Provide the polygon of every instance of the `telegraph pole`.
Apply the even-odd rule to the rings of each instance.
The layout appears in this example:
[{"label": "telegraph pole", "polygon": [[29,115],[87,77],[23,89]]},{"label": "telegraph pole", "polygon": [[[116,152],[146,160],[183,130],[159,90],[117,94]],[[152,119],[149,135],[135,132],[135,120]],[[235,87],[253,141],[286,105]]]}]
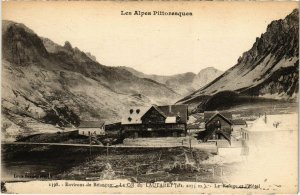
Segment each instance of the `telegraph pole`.
[{"label": "telegraph pole", "polygon": [[106,154],[108,157],[108,152],[109,154],[108,149],[108,142],[106,147],[107,151],[106,150],[107,154]]},{"label": "telegraph pole", "polygon": [[91,155],[91,133],[89,136],[89,145],[90,143],[89,151],[90,157]]},{"label": "telegraph pole", "polygon": [[191,139],[190,135],[189,137],[189,141],[190,153],[192,154]]},{"label": "telegraph pole", "polygon": [[189,144],[190,154],[192,154],[191,140],[191,132],[188,133],[189,140]]}]

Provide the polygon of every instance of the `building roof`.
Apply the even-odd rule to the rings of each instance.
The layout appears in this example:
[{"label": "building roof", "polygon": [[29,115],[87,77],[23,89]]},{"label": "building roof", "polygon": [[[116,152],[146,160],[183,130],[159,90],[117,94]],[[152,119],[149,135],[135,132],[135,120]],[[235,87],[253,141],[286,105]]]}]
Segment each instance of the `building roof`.
[{"label": "building roof", "polygon": [[105,131],[107,131],[120,130],[121,128],[121,122],[115,122],[117,123],[106,124],[105,127]]},{"label": "building roof", "polygon": [[219,116],[229,123],[230,124],[232,125],[234,123],[230,122],[232,121],[230,120],[220,113],[218,112],[217,112],[209,118],[205,123],[207,124],[208,123],[217,116]]},{"label": "building roof", "polygon": [[232,118],[232,113],[228,112],[220,111],[205,111],[204,114],[204,121],[206,122],[213,116],[217,113],[221,114],[222,116],[229,120],[233,119]]},{"label": "building roof", "polygon": [[230,121],[234,124],[232,125],[246,125],[246,121],[242,119],[234,119]]},{"label": "building roof", "polygon": [[131,107],[127,108],[123,114],[123,116],[121,122],[123,124],[140,124],[142,123],[141,118],[151,107],[150,106],[146,107],[142,107],[143,106],[139,107]]},{"label": "building roof", "polygon": [[105,122],[97,121],[81,121],[79,126],[77,127],[80,128],[99,128],[103,127],[104,123]]},{"label": "building roof", "polygon": [[162,116],[166,119],[167,117],[164,112],[161,111],[158,107],[159,106],[153,105],[143,114],[143,116],[141,118],[142,121],[143,119],[150,110],[153,109],[155,110]]},{"label": "building roof", "polygon": [[172,117],[167,117],[165,121],[165,123],[176,123],[176,116]]},{"label": "building roof", "polygon": [[[141,118],[143,117],[145,113],[151,109],[152,107],[155,109],[163,116],[167,119],[168,117],[173,117],[180,116],[181,121],[182,123],[186,123],[188,118],[188,112],[187,105],[171,105],[161,106],[151,105],[153,106],[143,107],[131,107],[127,108],[123,114],[122,120],[121,123],[124,124],[141,124],[142,122]],[[170,123],[171,119],[172,118],[168,118],[168,123]],[[176,123],[176,119],[175,122],[173,123]]]},{"label": "building roof", "polygon": [[172,105],[158,106],[159,109],[168,117],[176,116],[180,116],[181,122],[183,123],[187,123],[188,119],[188,106],[183,104],[181,105]]},{"label": "building roof", "polygon": [[165,115],[167,114],[163,112],[158,106],[154,105],[151,106],[156,109],[160,114],[166,118],[169,116],[167,115]]}]

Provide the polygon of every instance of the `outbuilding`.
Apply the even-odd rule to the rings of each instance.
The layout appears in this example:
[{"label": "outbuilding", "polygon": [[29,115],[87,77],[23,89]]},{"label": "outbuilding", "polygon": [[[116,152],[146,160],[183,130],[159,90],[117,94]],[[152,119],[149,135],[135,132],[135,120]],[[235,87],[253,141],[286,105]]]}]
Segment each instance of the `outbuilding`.
[{"label": "outbuilding", "polygon": [[105,134],[104,127],[104,122],[98,121],[81,121],[79,126],[78,127],[78,133],[81,135],[89,136],[92,135],[103,135]]},{"label": "outbuilding", "polygon": [[231,117],[230,113],[227,113],[223,114],[217,111],[215,112],[210,112],[204,113],[205,125],[205,131],[199,133],[199,134],[198,138],[204,141],[213,140],[227,140],[230,144],[231,142],[231,137],[232,127],[233,123],[231,121]]}]

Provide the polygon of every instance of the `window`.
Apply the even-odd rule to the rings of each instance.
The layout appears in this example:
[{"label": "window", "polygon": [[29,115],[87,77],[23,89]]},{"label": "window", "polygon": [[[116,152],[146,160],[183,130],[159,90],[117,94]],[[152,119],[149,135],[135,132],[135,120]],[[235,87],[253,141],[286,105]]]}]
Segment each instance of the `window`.
[{"label": "window", "polygon": [[140,113],[140,109],[137,109],[136,112],[138,115]]},{"label": "window", "polygon": [[130,114],[134,113],[133,112],[133,109],[130,109]]},{"label": "window", "polygon": [[215,126],[217,129],[221,129],[221,124],[220,120],[218,120],[215,122]]},{"label": "window", "polygon": [[181,118],[180,115],[177,115],[176,118],[176,123],[177,123],[181,122]]},{"label": "window", "polygon": [[132,118],[130,117],[128,117],[128,121],[131,122]]}]

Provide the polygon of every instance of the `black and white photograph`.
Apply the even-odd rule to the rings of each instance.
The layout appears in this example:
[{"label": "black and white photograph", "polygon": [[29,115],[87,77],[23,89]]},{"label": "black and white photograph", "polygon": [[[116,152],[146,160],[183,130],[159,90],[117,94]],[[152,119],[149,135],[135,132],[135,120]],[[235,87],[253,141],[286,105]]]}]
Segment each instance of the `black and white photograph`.
[{"label": "black and white photograph", "polygon": [[297,1],[100,1],[2,1],[1,116],[1,193],[6,194],[137,194],[145,193],[158,194],[190,194],[211,193],[234,194],[269,193],[296,194],[298,190],[298,121],[299,57],[299,10]]}]

